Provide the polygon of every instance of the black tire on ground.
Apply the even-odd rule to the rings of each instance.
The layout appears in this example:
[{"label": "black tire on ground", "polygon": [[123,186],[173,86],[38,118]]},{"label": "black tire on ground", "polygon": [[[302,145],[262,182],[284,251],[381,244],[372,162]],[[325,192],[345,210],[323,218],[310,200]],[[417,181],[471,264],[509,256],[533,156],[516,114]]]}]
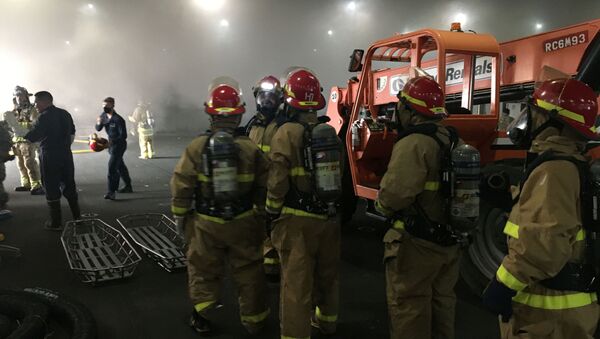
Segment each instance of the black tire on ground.
[{"label": "black tire on ground", "polygon": [[[473,242],[466,252],[461,265],[461,277],[474,293],[480,295],[487,284],[494,276],[496,271],[507,251],[506,237],[502,232],[507,219],[507,213],[510,209],[511,199],[508,193],[500,194],[484,187],[485,183],[482,184],[479,224],[477,232],[474,236]],[[489,166],[482,170],[484,181],[488,174],[502,172],[507,175],[511,185],[516,185],[520,180],[522,161],[518,160],[509,160]]]},{"label": "black tire on ground", "polygon": [[20,322],[20,325],[5,338],[10,339],[44,339],[46,332],[46,322],[48,315],[48,309],[43,303],[35,302],[31,300],[24,299],[14,295],[0,295],[0,314],[6,315],[16,319]]},{"label": "black tire on ground", "polygon": [[503,233],[504,225],[506,221],[505,212],[498,208],[492,207],[486,204],[481,210],[479,230],[475,236],[471,245],[465,253],[469,260],[463,260],[461,272],[463,279],[468,285],[474,293],[481,294],[486,285],[494,276],[506,252],[506,237]]},{"label": "black tire on ground", "polygon": [[30,288],[23,291],[0,291],[0,296],[9,294],[8,295],[27,300],[36,301],[42,303],[48,307],[50,318],[66,329],[71,335],[71,339],[95,339],[97,335],[96,323],[90,311],[82,304],[65,296],[49,290],[38,288]]}]

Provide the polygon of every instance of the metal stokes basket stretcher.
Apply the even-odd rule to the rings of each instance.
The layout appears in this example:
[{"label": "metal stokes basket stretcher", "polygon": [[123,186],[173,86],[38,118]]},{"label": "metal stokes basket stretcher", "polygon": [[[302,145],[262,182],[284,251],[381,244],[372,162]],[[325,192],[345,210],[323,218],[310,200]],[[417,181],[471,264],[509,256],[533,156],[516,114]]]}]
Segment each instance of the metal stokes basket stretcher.
[{"label": "metal stokes basket stretcher", "polygon": [[141,258],[121,232],[99,219],[91,218],[67,222],[61,237],[62,242],[70,267],[80,278],[85,283],[94,283],[131,277]]},{"label": "metal stokes basket stretcher", "polygon": [[138,244],[148,256],[169,272],[186,267],[186,257],[183,249],[185,245],[185,240],[176,232],[176,224],[170,219],[163,214],[153,213],[144,214],[128,215],[116,219],[118,223],[123,227],[137,245]]}]

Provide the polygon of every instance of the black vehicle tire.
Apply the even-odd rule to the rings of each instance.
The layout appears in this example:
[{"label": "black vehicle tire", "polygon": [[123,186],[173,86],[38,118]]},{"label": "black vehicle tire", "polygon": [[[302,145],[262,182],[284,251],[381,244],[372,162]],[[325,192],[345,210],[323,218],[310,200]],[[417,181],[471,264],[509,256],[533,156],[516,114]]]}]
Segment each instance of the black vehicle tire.
[{"label": "black vehicle tire", "polygon": [[24,299],[14,295],[0,295],[0,314],[7,315],[16,319],[20,322],[20,326],[19,326],[8,334],[7,339],[44,339],[46,332],[46,322],[48,315],[48,309],[43,303],[35,302],[31,300],[24,300]]},{"label": "black vehicle tire", "polygon": [[0,291],[0,296],[4,295],[8,295],[25,300],[35,301],[43,304],[47,306],[49,313],[49,317],[63,327],[69,331],[71,339],[95,339],[97,335],[96,323],[90,311],[82,304],[65,296],[49,290],[38,288],[30,288],[23,291]]},{"label": "black vehicle tire", "polygon": [[493,173],[505,173],[510,185],[518,185],[522,171],[522,159],[511,159],[491,165],[482,170],[483,179],[481,195],[479,224],[477,233],[473,236],[473,242],[466,251],[461,267],[461,277],[473,292],[480,296],[487,284],[495,275],[496,271],[507,251],[506,237],[503,232],[512,201],[508,192],[502,193],[494,192],[488,188],[483,187],[487,176]]}]

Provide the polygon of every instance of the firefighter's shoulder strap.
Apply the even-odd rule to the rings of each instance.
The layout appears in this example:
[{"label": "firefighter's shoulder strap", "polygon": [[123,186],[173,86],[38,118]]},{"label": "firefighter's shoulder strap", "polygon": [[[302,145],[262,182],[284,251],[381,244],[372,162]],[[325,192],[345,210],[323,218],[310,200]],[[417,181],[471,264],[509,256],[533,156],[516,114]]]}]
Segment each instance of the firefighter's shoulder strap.
[{"label": "firefighter's shoulder strap", "polygon": [[445,129],[449,132],[448,137],[451,143],[447,144],[445,143],[438,137],[439,126],[434,123],[424,123],[409,127],[402,131],[398,136],[398,141],[412,134],[420,134],[428,136],[435,140],[442,150],[448,145],[456,145],[458,142],[458,134],[455,128],[451,126],[445,126]]},{"label": "firefighter's shoulder strap", "polygon": [[589,176],[589,163],[577,159],[572,156],[557,154],[551,150],[542,153],[535,158],[531,163],[527,165],[525,172],[520,182],[519,186],[520,188],[519,193],[513,200],[513,205],[518,203],[523,187],[525,183],[535,169],[544,163],[550,161],[561,160],[568,161],[574,164],[578,170],[579,174],[581,190],[580,193],[583,198],[587,195],[588,187],[587,183]]},{"label": "firefighter's shoulder strap", "polygon": [[245,134],[245,135],[249,135],[252,128],[255,126],[260,124],[260,120],[258,119],[257,115],[254,115],[248,122],[244,127],[240,127],[244,130]]}]

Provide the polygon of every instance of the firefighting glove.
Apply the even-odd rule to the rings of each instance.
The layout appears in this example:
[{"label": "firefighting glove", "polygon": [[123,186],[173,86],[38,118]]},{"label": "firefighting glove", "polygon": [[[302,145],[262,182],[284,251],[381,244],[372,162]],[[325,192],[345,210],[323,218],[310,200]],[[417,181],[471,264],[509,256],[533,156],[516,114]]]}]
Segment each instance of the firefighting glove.
[{"label": "firefighting glove", "polygon": [[509,288],[494,278],[485,289],[482,296],[482,304],[489,310],[494,313],[502,316],[502,321],[507,323],[512,315],[512,298],[516,295],[516,291]]}]

